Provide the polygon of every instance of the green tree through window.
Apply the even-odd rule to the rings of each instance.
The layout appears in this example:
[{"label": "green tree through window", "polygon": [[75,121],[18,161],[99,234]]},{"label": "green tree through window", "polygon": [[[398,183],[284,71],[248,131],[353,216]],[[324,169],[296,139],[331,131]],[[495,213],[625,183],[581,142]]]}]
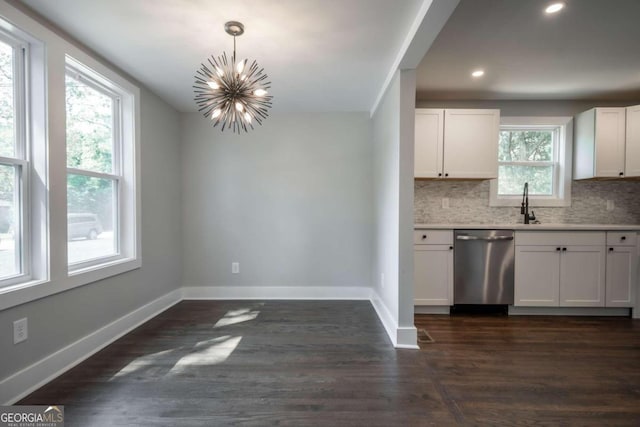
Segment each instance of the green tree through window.
[{"label": "green tree through window", "polygon": [[531,195],[552,195],[554,186],[554,130],[548,129],[537,129],[533,130],[519,129],[501,130],[499,137],[499,151],[498,156],[499,166],[498,195],[521,195],[525,181],[529,183],[529,191]]}]

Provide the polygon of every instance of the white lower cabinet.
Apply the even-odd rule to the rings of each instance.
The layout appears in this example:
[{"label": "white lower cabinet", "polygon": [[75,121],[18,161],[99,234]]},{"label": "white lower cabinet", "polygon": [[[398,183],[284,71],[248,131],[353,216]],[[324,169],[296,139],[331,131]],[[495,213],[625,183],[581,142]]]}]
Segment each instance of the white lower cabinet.
[{"label": "white lower cabinet", "polygon": [[560,261],[560,253],[555,246],[516,246],[515,261],[515,273],[514,306],[559,306]]},{"label": "white lower cabinet", "polygon": [[633,307],[634,305],[637,282],[638,258],[638,251],[636,243],[636,235],[632,233],[607,233],[607,240],[608,245],[606,259],[606,305],[609,307]]},{"label": "white lower cabinet", "polygon": [[604,246],[567,246],[562,248],[560,255],[560,288],[559,305],[566,307],[605,307],[605,267],[606,263]]},{"label": "white lower cabinet", "polygon": [[603,307],[605,303],[605,232],[522,232],[516,234],[515,283],[515,306],[555,307]]},{"label": "white lower cabinet", "polygon": [[453,305],[453,230],[415,230],[414,235],[414,306],[448,306]]}]

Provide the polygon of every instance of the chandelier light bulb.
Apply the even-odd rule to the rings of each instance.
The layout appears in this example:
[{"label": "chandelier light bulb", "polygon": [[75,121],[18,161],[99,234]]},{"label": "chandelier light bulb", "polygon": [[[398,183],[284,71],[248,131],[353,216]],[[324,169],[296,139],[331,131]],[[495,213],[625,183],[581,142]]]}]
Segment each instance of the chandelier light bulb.
[{"label": "chandelier light bulb", "polygon": [[236,38],[244,33],[244,27],[241,22],[230,21],[225,24],[225,32],[234,37],[233,46],[233,54],[229,55],[223,51],[221,55],[208,57],[196,71],[194,87],[195,101],[200,112],[206,117],[211,119],[214,127],[220,125],[220,130],[230,129],[235,133],[247,132],[254,127],[254,123],[262,124],[262,120],[268,118],[268,111],[272,106],[272,98],[267,91],[271,86],[267,76],[255,60],[244,59],[236,63]]},{"label": "chandelier light bulb", "polygon": [[237,71],[240,75],[242,73],[246,64],[246,59],[237,64]]}]

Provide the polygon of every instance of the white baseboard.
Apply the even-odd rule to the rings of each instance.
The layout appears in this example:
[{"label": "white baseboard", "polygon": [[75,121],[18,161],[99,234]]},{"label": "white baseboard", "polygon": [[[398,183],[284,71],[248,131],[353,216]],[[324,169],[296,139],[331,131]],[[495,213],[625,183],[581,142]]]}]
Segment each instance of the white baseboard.
[{"label": "white baseboard", "polygon": [[417,342],[417,329],[414,327],[399,327],[397,323],[384,303],[377,293],[373,290],[371,290],[371,298],[370,300],[392,343],[395,348],[418,349]]},{"label": "white baseboard", "polygon": [[371,288],[367,287],[342,287],[338,286],[310,287],[301,286],[289,287],[229,286],[191,286],[182,288],[183,299],[190,300],[196,299],[217,300],[238,300],[249,299],[256,300],[260,299],[269,300],[277,299],[288,300],[370,300],[371,296]]},{"label": "white baseboard", "polygon": [[409,327],[397,327],[397,341],[395,345],[396,348],[413,349],[419,349],[419,346],[417,344],[417,329],[413,326]]},{"label": "white baseboard", "polygon": [[105,326],[12,375],[0,381],[0,402],[4,405],[11,405],[78,364],[132,330],[179,302],[182,298],[182,289],[177,289],[145,305]]},{"label": "white baseboard", "polygon": [[508,315],[543,315],[547,316],[551,315],[566,316],[629,316],[631,308],[615,308],[593,307],[519,307],[509,306],[508,311]]}]

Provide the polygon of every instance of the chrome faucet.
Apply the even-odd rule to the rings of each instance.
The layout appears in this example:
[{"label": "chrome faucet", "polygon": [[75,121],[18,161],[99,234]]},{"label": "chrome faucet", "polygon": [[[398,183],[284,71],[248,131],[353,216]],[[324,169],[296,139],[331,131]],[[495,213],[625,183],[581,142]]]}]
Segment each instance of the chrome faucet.
[{"label": "chrome faucet", "polygon": [[535,220],[535,214],[533,209],[529,215],[529,209],[528,186],[528,182],[525,182],[524,186],[522,203],[521,206],[521,214],[524,215],[524,224],[530,224],[530,221]]}]

